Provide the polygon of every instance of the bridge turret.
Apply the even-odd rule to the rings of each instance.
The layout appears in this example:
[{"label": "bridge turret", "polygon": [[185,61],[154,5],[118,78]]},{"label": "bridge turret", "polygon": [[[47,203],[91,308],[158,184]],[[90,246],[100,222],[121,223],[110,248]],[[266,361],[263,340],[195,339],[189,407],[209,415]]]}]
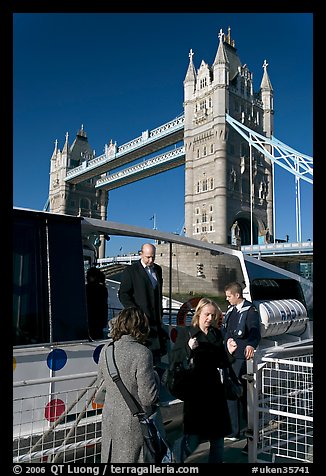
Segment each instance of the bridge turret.
[{"label": "bridge turret", "polygon": [[[267,72],[267,68],[268,64],[265,59],[262,67],[264,69],[263,76],[260,87],[260,95],[263,107],[263,130],[267,137],[271,138],[274,134],[274,97],[272,85]],[[266,175],[269,183],[267,197],[267,225],[269,228],[271,235],[274,236],[273,209],[273,189],[272,185],[273,181],[272,172],[272,166],[266,158],[266,162],[270,164],[266,169]]]},{"label": "bridge turret", "polygon": [[184,125],[185,161],[185,224],[187,236],[222,244],[231,243],[231,228],[236,219],[240,228],[241,244],[256,243],[260,232],[267,227],[273,234],[273,225],[272,194],[273,184],[270,161],[264,160],[258,152],[250,156],[249,145],[226,123],[226,113],[248,127],[263,133],[263,123],[272,127],[272,121],[263,117],[268,105],[266,100],[272,97],[272,88],[266,75],[263,86],[263,96],[266,104],[264,110],[262,97],[254,93],[253,76],[246,64],[241,63],[229,26],[227,34],[220,30],[218,36],[219,42],[215,58],[211,67],[203,60],[196,76],[196,86],[193,92],[195,74],[192,68],[192,54],[185,83],[185,118]]},{"label": "bridge turret", "polygon": [[184,99],[185,101],[190,100],[193,98],[194,90],[195,92],[196,82],[196,71],[193,62],[193,57],[194,53],[192,49],[190,49],[189,56],[190,59],[187,71],[184,82]]},{"label": "bridge turret", "polygon": [[[51,212],[73,215],[80,215],[104,219],[106,218],[107,198],[107,193],[96,194],[95,186],[96,178],[92,178],[75,185],[65,181],[68,171],[74,167],[81,166],[93,158],[95,154],[88,142],[87,136],[83,124],[78,131],[76,137],[71,146],[69,144],[69,135],[67,131],[62,152],[58,149],[58,141],[56,141],[54,151],[51,158],[49,195],[50,209]],[[104,251],[105,240],[101,244]]]},{"label": "bridge turret", "polygon": [[225,36],[221,28],[218,35],[219,39],[219,44],[218,48],[213,65],[213,83],[220,85],[225,85],[225,86],[229,84],[229,62],[227,54],[224,45],[223,38]]},{"label": "bridge turret", "polygon": [[65,141],[64,148],[63,146],[62,153],[62,157],[63,163],[65,167],[68,167],[69,161],[69,144],[68,139],[69,141],[69,136],[68,132],[66,132]]},{"label": "bridge turret", "polygon": [[193,57],[194,53],[192,49],[190,49],[189,56],[189,63],[187,71],[184,82],[184,112],[185,122],[187,125],[187,129],[192,127],[193,110],[195,102],[195,95],[196,83],[197,77],[195,68],[193,62]]},{"label": "bridge turret", "polygon": [[66,204],[65,198],[67,195],[68,187],[66,183],[65,185],[64,179],[66,175],[68,167],[68,148],[67,144],[68,138],[68,133],[66,133],[66,139],[62,152],[58,147],[58,140],[55,141],[55,147],[51,158],[50,169],[49,194],[49,211],[56,213],[66,213]]},{"label": "bridge turret", "polygon": [[[214,62],[212,66],[213,72],[213,111],[214,117],[219,117],[218,123],[223,122],[225,125],[225,113],[229,111],[229,91],[228,93],[230,77],[230,63],[228,54],[226,48],[225,35],[221,28],[218,35],[219,41],[219,45]],[[230,30],[227,38],[230,38]]]},{"label": "bridge turret", "polygon": [[57,157],[58,153],[58,141],[56,138],[55,143],[54,150],[51,158],[50,167],[50,173],[52,172],[56,164]]},{"label": "bridge turret", "polygon": [[261,100],[263,104],[263,112],[264,110],[263,119],[263,129],[267,136],[267,137],[271,137],[274,133],[274,120],[273,122],[274,114],[274,100],[273,89],[267,71],[268,62],[265,59],[262,67],[263,67],[264,71],[263,76],[260,87],[260,94]]}]

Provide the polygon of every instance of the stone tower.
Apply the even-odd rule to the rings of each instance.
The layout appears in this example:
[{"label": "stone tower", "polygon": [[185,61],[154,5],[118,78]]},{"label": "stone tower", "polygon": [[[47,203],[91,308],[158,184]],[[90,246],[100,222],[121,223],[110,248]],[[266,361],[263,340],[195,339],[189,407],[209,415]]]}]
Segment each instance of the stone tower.
[{"label": "stone tower", "polygon": [[[76,137],[71,146],[69,146],[67,132],[65,143],[61,152],[58,146],[58,141],[55,142],[55,147],[51,158],[50,173],[49,196],[49,211],[56,213],[89,217],[106,220],[107,194],[105,191],[95,191],[95,184],[98,177],[91,178],[78,184],[70,184],[65,181],[67,171],[82,164],[84,162],[90,160],[95,157],[95,152],[91,150],[84,128],[81,125],[81,129],[77,132]],[[105,257],[105,240],[102,236],[99,252],[99,257]]]},{"label": "stone tower", "polygon": [[[230,33],[230,27],[227,35],[220,31],[218,48],[212,67],[202,60],[197,72],[194,66],[192,49],[189,54],[190,60],[184,83],[184,109],[185,123],[184,127],[185,163],[185,232],[187,236],[220,244],[244,245],[258,242],[260,236],[273,235],[273,186],[271,161],[255,149],[226,122],[225,112],[257,133],[270,137],[273,133],[273,90],[267,72],[267,64],[265,60],[263,67],[264,71],[259,92],[254,94],[253,85],[253,76],[246,65],[242,65]],[[234,235],[234,230],[238,231],[238,236]]]}]

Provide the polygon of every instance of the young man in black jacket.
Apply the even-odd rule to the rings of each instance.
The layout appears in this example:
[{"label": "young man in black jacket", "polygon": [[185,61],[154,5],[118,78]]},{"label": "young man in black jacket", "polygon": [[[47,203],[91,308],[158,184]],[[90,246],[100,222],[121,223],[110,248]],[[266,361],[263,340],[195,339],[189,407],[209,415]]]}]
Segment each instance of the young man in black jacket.
[{"label": "young man in black jacket", "polygon": [[222,330],[225,342],[231,337],[237,342],[237,348],[233,355],[235,359],[232,365],[233,370],[243,384],[243,396],[238,400],[228,400],[228,405],[232,428],[232,432],[225,438],[231,441],[237,441],[240,437],[240,408],[242,405],[242,416],[247,423],[247,381],[241,377],[247,373],[247,360],[252,358],[261,338],[260,327],[260,317],[258,312],[250,301],[244,299],[242,287],[238,282],[232,282],[224,287],[226,300],[230,303],[223,320]]}]

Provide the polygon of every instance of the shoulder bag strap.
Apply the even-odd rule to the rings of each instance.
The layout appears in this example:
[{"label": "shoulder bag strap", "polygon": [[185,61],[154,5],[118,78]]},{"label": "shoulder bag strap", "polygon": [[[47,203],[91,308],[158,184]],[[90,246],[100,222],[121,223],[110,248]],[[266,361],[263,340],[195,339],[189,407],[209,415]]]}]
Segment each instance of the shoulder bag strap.
[{"label": "shoulder bag strap", "polygon": [[115,362],[114,353],[114,346],[113,341],[107,345],[106,360],[107,364],[109,373],[112,379],[119,389],[127,404],[132,412],[133,416],[137,415],[139,418],[143,418],[144,414],[145,414],[143,409],[140,405],[138,401],[133,397],[123,383],[120,376]]}]

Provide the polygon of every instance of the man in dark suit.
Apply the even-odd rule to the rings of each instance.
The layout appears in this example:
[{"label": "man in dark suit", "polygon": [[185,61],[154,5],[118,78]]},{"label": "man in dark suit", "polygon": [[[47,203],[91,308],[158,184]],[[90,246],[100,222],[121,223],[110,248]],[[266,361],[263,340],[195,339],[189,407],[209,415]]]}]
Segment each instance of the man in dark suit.
[{"label": "man in dark suit", "polygon": [[118,296],[124,308],[134,306],[140,307],[147,316],[149,320],[150,328],[150,332],[147,345],[153,354],[154,365],[159,363],[161,356],[166,354],[167,348],[167,335],[162,326],[162,316],[163,312],[162,305],[162,287],[163,283],[162,274],[162,268],[158,265],[154,263],[156,250],[155,246],[151,244],[143,244],[140,253],[140,260],[125,268],[122,277]]}]

